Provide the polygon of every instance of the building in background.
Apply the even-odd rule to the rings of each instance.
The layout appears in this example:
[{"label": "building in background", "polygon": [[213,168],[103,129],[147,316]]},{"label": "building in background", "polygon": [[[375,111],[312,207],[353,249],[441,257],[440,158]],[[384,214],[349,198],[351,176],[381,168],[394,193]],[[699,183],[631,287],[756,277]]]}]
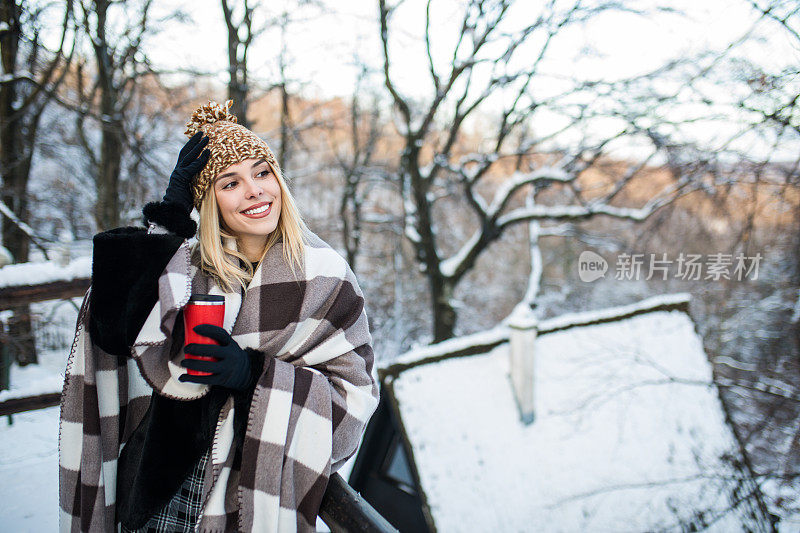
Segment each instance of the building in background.
[{"label": "building in background", "polygon": [[493,329],[409,352],[380,370],[381,403],[368,428],[348,482],[400,531],[621,531],[677,530],[766,531],[770,529],[760,489],[751,477],[712,378],[712,368],[688,311],[689,296],[683,293],[650,298],[633,305],[562,316],[538,322],[519,305],[515,313]]}]

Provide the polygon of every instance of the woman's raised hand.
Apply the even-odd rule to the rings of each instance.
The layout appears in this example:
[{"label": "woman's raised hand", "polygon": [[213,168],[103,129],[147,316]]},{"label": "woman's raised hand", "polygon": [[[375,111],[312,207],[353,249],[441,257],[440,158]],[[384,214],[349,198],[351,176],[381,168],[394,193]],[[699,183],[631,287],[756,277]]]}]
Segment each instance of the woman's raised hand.
[{"label": "woman's raised hand", "polygon": [[198,131],[184,146],[179,153],[177,164],[172,172],[163,200],[183,207],[188,214],[192,210],[193,202],[193,194],[191,188],[191,179],[204,168],[210,156],[210,151],[203,148],[209,143],[209,138],[205,136],[202,131]]}]

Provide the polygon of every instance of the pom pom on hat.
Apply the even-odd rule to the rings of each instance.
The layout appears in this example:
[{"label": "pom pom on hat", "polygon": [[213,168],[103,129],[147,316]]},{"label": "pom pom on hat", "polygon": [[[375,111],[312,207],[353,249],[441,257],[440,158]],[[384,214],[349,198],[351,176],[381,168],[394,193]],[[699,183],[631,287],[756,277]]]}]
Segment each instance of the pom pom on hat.
[{"label": "pom pom on hat", "polygon": [[214,101],[209,101],[208,104],[203,105],[194,111],[191,118],[186,124],[187,129],[185,135],[190,138],[205,125],[214,123],[220,121],[226,121],[234,123],[238,123],[238,118],[227,111],[233,103],[233,100],[227,100],[223,106]]},{"label": "pom pom on hat", "polygon": [[270,148],[264,141],[251,131],[238,123],[237,117],[228,111],[234,101],[228,99],[223,106],[212,100],[195,110],[186,125],[187,129],[185,133],[190,139],[197,131],[203,131],[210,139],[206,147],[211,153],[208,163],[195,179],[192,187],[195,207],[199,207],[206,193],[213,183],[214,178],[221,172],[231,166],[247,159],[264,159],[270,163],[279,171],[279,166]]}]

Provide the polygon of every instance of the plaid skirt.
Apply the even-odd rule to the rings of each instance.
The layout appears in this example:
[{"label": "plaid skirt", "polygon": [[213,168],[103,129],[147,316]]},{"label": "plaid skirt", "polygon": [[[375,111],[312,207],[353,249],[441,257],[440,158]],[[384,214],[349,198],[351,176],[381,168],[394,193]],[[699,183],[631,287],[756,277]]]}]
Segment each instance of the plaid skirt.
[{"label": "plaid skirt", "polygon": [[143,527],[136,530],[131,530],[124,527],[121,528],[122,533],[193,533],[202,505],[203,480],[205,467],[210,455],[210,447],[199,460],[170,501],[147,522]]}]

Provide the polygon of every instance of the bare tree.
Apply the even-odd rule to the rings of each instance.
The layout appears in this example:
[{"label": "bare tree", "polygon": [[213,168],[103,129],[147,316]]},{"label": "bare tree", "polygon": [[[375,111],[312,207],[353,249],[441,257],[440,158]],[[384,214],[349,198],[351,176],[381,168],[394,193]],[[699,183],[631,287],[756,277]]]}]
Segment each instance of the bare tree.
[{"label": "bare tree", "polygon": [[[295,59],[293,52],[295,45],[292,39],[296,28],[320,15],[326,6],[318,0],[296,0],[272,9],[267,5],[239,0],[223,0],[222,5],[228,33],[228,54],[229,74],[228,97],[234,100],[233,111],[239,118],[239,122],[250,127],[255,120],[252,116],[247,116],[252,103],[274,92],[277,99],[278,130],[267,132],[277,138],[275,146],[276,157],[284,169],[293,169],[295,157],[301,153],[307,154],[313,152],[304,136],[306,132],[318,133],[318,128],[329,129],[331,121],[318,118],[318,111],[326,104],[318,102],[309,102],[298,95],[308,80],[294,73]],[[264,62],[254,65],[248,53],[257,39],[267,39],[266,33],[275,45],[276,53]],[[313,173],[313,168],[305,168],[300,171],[305,174]]]},{"label": "bare tree", "polygon": [[[317,124],[309,123],[303,115],[296,116],[293,103],[300,81],[292,75],[292,68],[294,61],[291,50],[290,39],[293,30],[296,26],[313,17],[324,7],[317,0],[298,0],[293,4],[284,4],[281,11],[272,18],[272,23],[279,31],[280,50],[276,58],[277,62],[277,72],[276,81],[268,87],[268,91],[275,89],[279,90],[280,105],[279,144],[277,156],[280,163],[284,168],[292,168],[292,159],[295,154],[294,145],[303,143],[301,136],[303,131],[314,128]],[[307,7],[311,9],[310,14],[306,14]]]},{"label": "bare tree", "polygon": [[[97,193],[95,215],[98,230],[112,229],[120,224],[120,189],[122,161],[127,145],[126,117],[142,77],[151,74],[152,70],[142,48],[142,43],[150,28],[150,12],[152,0],[135,3],[130,0],[119,2],[108,0],[82,0],[80,24],[91,45],[95,61],[89,65],[83,59],[77,66],[77,87],[80,103],[74,108],[77,112],[76,129],[95,181]],[[98,147],[87,127],[89,123],[99,125],[100,139]],[[123,22],[122,28],[117,27],[117,22]]]},{"label": "bare tree", "polygon": [[[348,262],[353,270],[357,270],[357,260],[361,241],[365,202],[370,189],[370,181],[383,180],[384,169],[375,161],[378,142],[383,133],[384,121],[380,109],[380,100],[377,94],[373,94],[366,103],[368,67],[357,55],[354,59],[358,72],[353,92],[347,110],[347,125],[334,123],[327,133],[335,165],[342,173],[343,185],[340,197],[339,216],[342,223],[342,239]],[[340,145],[337,138],[342,128],[347,132],[346,145]]]},{"label": "bare tree", "polygon": [[[742,34],[720,51],[712,50],[694,60],[695,70],[683,85],[695,102],[706,102],[717,116],[736,118],[736,122],[710,155],[710,164],[725,169],[725,186],[715,188],[712,198],[725,208],[730,197],[745,190],[751,195],[741,212],[741,222],[733,226],[730,248],[748,255],[764,252],[766,266],[758,281],[732,286],[717,298],[718,306],[705,322],[706,340],[714,354],[715,375],[746,458],[764,491],[771,511],[778,517],[795,516],[800,512],[800,382],[800,335],[797,320],[800,298],[800,274],[798,248],[800,237],[800,206],[796,201],[800,180],[800,100],[798,53],[800,46],[800,9],[796,3],[783,0],[744,0],[744,4],[752,8],[753,19]],[[759,221],[766,206],[787,214],[787,222],[771,225],[768,235],[759,235]],[[788,45],[789,54],[775,53],[779,60],[765,63],[753,49],[754,45],[770,49]],[[712,92],[708,80],[725,90]]]},{"label": "bare tree", "polygon": [[[72,2],[65,2],[59,7],[62,11],[58,46],[53,50],[47,50],[39,35],[47,29],[47,19],[53,6],[15,0],[2,0],[0,7],[0,46],[2,58],[3,74],[0,84],[0,170],[2,177],[3,228],[2,239],[4,246],[12,253],[15,262],[27,262],[32,231],[26,226],[29,220],[28,185],[35,142],[42,113],[52,100],[68,69],[75,48]],[[35,363],[37,359],[28,306],[14,308],[14,317],[9,323],[9,337],[16,340],[16,358],[21,365]]]},{"label": "bare tree", "polygon": [[[748,73],[746,80],[752,91],[739,101],[738,105],[743,109],[754,113],[781,130],[788,129],[796,136],[800,134],[800,97],[795,82],[800,72],[800,65],[791,65],[774,72],[769,71],[762,66],[752,62],[747,65]],[[764,22],[768,23],[794,44],[795,48],[800,47],[800,10],[795,2],[784,0],[748,0],[748,2]]]},{"label": "bare tree", "polygon": [[281,164],[285,167],[290,167],[291,164],[289,160],[291,149],[290,137],[292,136],[293,120],[291,113],[290,100],[291,98],[289,86],[289,56],[287,32],[289,28],[290,17],[288,11],[285,9],[279,18],[280,22],[281,46],[278,58],[278,66],[279,80],[277,86],[280,92],[280,141],[278,157]]},{"label": "bare tree", "polygon": [[241,16],[238,21],[234,19],[234,9],[231,0],[221,0],[221,4],[228,34],[228,68],[229,72],[228,91],[228,98],[233,100],[232,112],[237,116],[239,123],[246,127],[250,128],[250,122],[247,116],[249,91],[248,70],[248,53],[255,38],[264,31],[264,27],[256,29],[253,25],[253,15],[255,10],[261,7],[258,1],[252,3],[248,0],[241,0],[235,4],[241,4]]},{"label": "bare tree", "polygon": [[[443,69],[433,57],[443,57],[440,43],[433,42],[431,4],[428,0],[425,16],[424,51],[414,80],[425,80],[434,89],[428,98],[405,96],[393,67],[391,19],[402,3],[389,8],[385,0],[379,0],[379,24],[383,55],[384,84],[394,103],[404,146],[397,165],[404,198],[405,235],[416,251],[416,258],[429,283],[433,320],[433,342],[453,337],[457,317],[453,294],[458,283],[474,266],[478,257],[512,225],[533,220],[568,223],[603,215],[637,223],[694,188],[691,176],[681,176],[658,192],[641,207],[621,207],[613,204],[624,196],[621,191],[643,171],[643,162],[635,163],[603,192],[582,190],[581,176],[605,155],[609,144],[631,133],[625,129],[597,138],[585,135],[582,141],[554,149],[555,134],[538,136],[520,148],[511,146],[522,128],[542,110],[558,111],[568,123],[565,129],[577,132],[594,117],[584,104],[568,104],[568,96],[591,91],[591,82],[577,82],[556,95],[538,96],[536,89],[547,80],[540,67],[552,44],[567,29],[613,9],[629,10],[619,3],[574,3],[564,7],[558,2],[546,2],[535,20],[519,22],[513,14],[514,2],[503,0],[473,0],[465,4],[454,44],[443,56],[451,58]],[[436,201],[454,197],[457,188],[463,201],[455,200],[450,209],[468,209],[476,221],[474,233],[448,258],[442,244],[452,242],[450,236],[440,235]],[[483,130],[483,149],[465,154],[462,139],[469,119],[490,111],[491,96],[504,94],[502,108],[495,114],[491,128]],[[571,194],[572,200],[558,205],[539,204],[511,209],[516,192],[533,185],[538,193],[556,184]],[[497,189],[489,202],[478,191],[493,176],[509,172],[507,162],[520,156],[550,153],[526,172],[512,173]]]}]

